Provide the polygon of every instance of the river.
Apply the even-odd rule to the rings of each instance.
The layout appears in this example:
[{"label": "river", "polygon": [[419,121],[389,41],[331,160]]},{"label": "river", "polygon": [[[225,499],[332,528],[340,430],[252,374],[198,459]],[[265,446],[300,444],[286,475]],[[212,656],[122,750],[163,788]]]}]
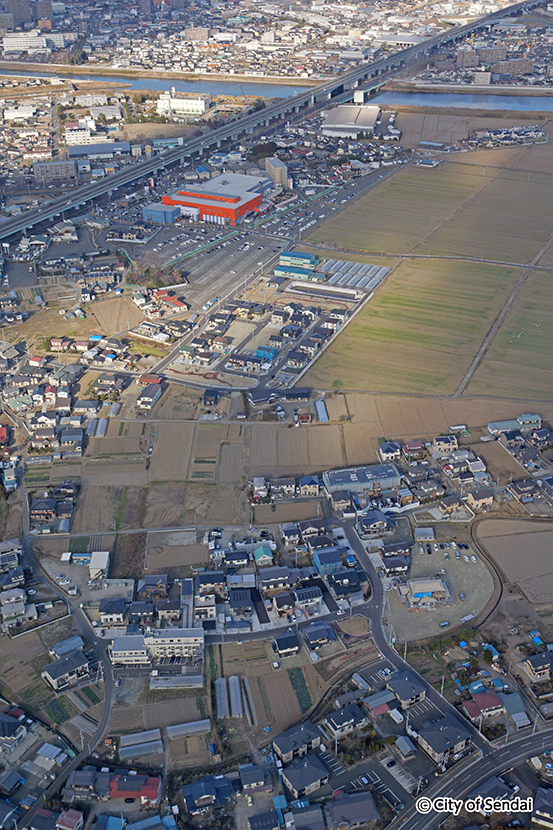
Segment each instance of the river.
[{"label": "river", "polygon": [[[180,92],[196,92],[216,95],[273,97],[286,98],[305,88],[286,84],[231,80],[225,81],[161,79],[157,78],[128,78],[119,76],[97,75],[86,76],[84,69],[83,75],[77,76],[60,75],[59,77],[77,81],[89,81],[124,84],[133,89],[169,90],[173,87]],[[0,76],[50,77],[55,76],[56,72],[37,72],[13,71],[1,69]]]},{"label": "river", "polygon": [[488,94],[444,93],[418,92],[384,92],[373,99],[381,106],[391,107],[403,105],[409,106],[462,108],[488,110],[505,110],[521,112],[528,111],[540,112],[545,111],[553,111],[553,96],[533,96]]},{"label": "river", "polygon": [[[427,107],[470,108],[468,109],[523,111],[553,111],[553,96],[536,96],[489,94],[413,92],[393,92],[380,93],[371,100],[382,106],[391,107],[402,105]],[[181,80],[150,78],[129,78],[107,75],[93,75],[87,78],[85,69],[82,76],[61,76],[76,80],[89,80],[110,83],[123,83],[134,89],[170,90],[173,86],[178,92],[199,92],[214,95],[276,97],[287,98],[306,87],[295,87],[290,84],[271,84],[261,81],[237,81]],[[0,75],[25,76],[30,77],[29,72],[1,69]],[[32,77],[51,77],[55,72],[33,73]]]}]

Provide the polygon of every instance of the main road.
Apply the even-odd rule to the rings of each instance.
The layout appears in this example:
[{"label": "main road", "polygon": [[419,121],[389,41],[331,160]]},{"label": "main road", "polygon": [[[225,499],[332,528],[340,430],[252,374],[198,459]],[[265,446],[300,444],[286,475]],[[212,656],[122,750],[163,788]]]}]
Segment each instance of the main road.
[{"label": "main road", "polygon": [[362,63],[332,79],[287,98],[276,102],[261,110],[244,116],[219,128],[146,160],[135,163],[102,181],[86,185],[37,208],[27,211],[22,215],[7,220],[0,225],[0,240],[5,240],[44,221],[50,220],[60,215],[64,211],[81,207],[95,199],[152,174],[167,165],[176,164],[196,153],[200,155],[211,147],[220,147],[223,142],[238,140],[239,136],[250,133],[260,126],[271,127],[278,120],[288,118],[322,101],[330,101],[348,90],[380,78],[384,74],[390,76],[441,48],[457,43],[472,32],[484,30],[503,17],[525,12],[543,4],[543,0],[524,0],[506,8],[502,8],[467,25],[457,27],[370,63]]}]

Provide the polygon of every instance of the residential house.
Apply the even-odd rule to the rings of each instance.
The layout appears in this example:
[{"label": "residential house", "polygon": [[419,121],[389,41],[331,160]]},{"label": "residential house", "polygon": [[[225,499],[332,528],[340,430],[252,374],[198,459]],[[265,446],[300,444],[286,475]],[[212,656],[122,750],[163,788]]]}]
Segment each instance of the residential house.
[{"label": "residential house", "polygon": [[422,459],[426,456],[426,451],[423,442],[419,440],[412,440],[402,444],[402,451],[405,458],[408,462]]},{"label": "residential house", "polygon": [[312,536],[320,536],[327,532],[327,524],[325,519],[321,518],[322,519],[304,520],[299,522],[298,525],[300,531],[301,537],[304,541],[308,541]]},{"label": "residential house", "polygon": [[373,798],[370,792],[364,791],[349,794],[344,792],[339,792],[326,804],[325,809],[328,830],[354,830],[379,821],[380,817]]},{"label": "residential house", "polygon": [[215,594],[203,594],[196,597],[194,604],[194,618],[199,621],[210,619],[216,619],[217,613],[216,602],[216,598]]},{"label": "residential house", "polygon": [[357,729],[363,729],[370,723],[367,714],[362,711],[356,702],[337,710],[330,713],[325,717],[325,724],[328,730],[334,738],[339,738],[352,732]]},{"label": "residential house", "polygon": [[270,566],[273,564],[273,553],[269,547],[265,545],[261,544],[256,548],[254,549],[253,553],[256,565],[260,568]]},{"label": "residential house", "polygon": [[393,692],[400,703],[402,709],[406,710],[412,706],[425,700],[426,696],[426,687],[419,682],[416,677],[408,672],[398,674],[394,674],[386,683],[386,688]]},{"label": "residential house", "polygon": [[532,823],[553,830],[553,788],[549,787],[538,787],[534,797],[532,819]]},{"label": "residential house", "polygon": [[204,571],[197,575],[197,584],[199,593],[216,593],[225,598],[227,594],[226,583],[226,573],[223,571]]},{"label": "residential house", "polygon": [[13,717],[8,714],[0,713],[0,752],[4,755],[8,755],[19,746],[27,734],[27,729],[24,723],[20,722],[17,718]]},{"label": "residential house", "polygon": [[185,785],[182,789],[182,794],[187,810],[192,814],[197,814],[202,813],[209,809],[222,806],[233,794],[233,790],[231,785],[227,778],[223,775],[212,776],[208,775],[191,784]]},{"label": "residential house", "polygon": [[156,610],[153,603],[145,601],[135,601],[130,604],[128,621],[130,625],[152,625],[155,621]]},{"label": "residential house", "polygon": [[264,592],[290,588],[292,583],[290,575],[291,573],[289,567],[272,567],[265,569],[259,573],[258,580],[259,588]]},{"label": "residential house", "polygon": [[89,677],[89,664],[87,659],[81,651],[77,650],[60,658],[46,666],[40,676],[57,691],[76,684]]},{"label": "residential house", "polygon": [[494,494],[493,490],[486,488],[480,488],[468,493],[466,500],[467,504],[474,510],[485,510],[489,509],[493,506]]},{"label": "residential house", "polygon": [[303,799],[315,792],[328,783],[329,777],[329,772],[316,755],[311,754],[301,758],[297,758],[281,771],[281,777],[283,782],[292,794],[295,799]]},{"label": "residential house", "polygon": [[342,570],[343,566],[340,548],[336,547],[326,548],[318,549],[313,552],[313,563],[320,575],[325,576]]},{"label": "residential house", "polygon": [[180,600],[159,600],[157,606],[157,618],[166,622],[180,622],[182,612]]},{"label": "residential house", "polygon": [[309,627],[303,630],[304,635],[308,646],[311,650],[315,650],[336,640],[336,633],[330,624],[321,622],[319,623],[314,623]]},{"label": "residential house", "polygon": [[55,499],[34,499],[31,503],[29,517],[31,522],[45,522],[52,521],[56,516],[57,503]]},{"label": "residential house", "polygon": [[152,574],[146,576],[138,581],[137,590],[137,597],[140,599],[146,599],[150,598],[159,599],[166,599],[168,591],[168,578],[167,574]]},{"label": "residential house", "polygon": [[108,599],[110,598],[100,600],[99,611],[101,625],[109,626],[115,624],[123,625],[126,606],[125,600],[121,598]]},{"label": "residential house", "polygon": [[435,722],[426,722],[418,732],[418,744],[436,764],[444,764],[454,755],[463,751],[471,745],[471,733],[457,718],[448,715]]},{"label": "residential house", "polygon": [[475,692],[470,700],[463,700],[463,707],[468,717],[474,722],[478,722],[482,718],[492,717],[500,714],[504,714],[505,711],[503,703],[496,692],[492,690],[487,690],[483,692]]},{"label": "residential house", "polygon": [[359,518],[357,525],[358,533],[362,539],[371,538],[375,538],[385,534],[391,532],[393,528],[393,524],[389,517],[380,510],[369,510],[366,515]]},{"label": "residential house", "polygon": [[233,589],[229,591],[229,600],[228,600],[231,613],[234,616],[251,616],[253,607],[253,603],[250,590],[244,589]]},{"label": "residential house", "polygon": [[272,500],[279,498],[294,497],[296,488],[295,478],[289,476],[288,478],[270,479],[270,492]]},{"label": "residential house", "polygon": [[287,632],[277,636],[274,642],[274,650],[279,656],[283,658],[297,654],[300,650],[300,644],[298,636],[295,632]]},{"label": "residential house", "polygon": [[272,783],[270,774],[268,770],[258,765],[249,762],[248,764],[240,765],[238,769],[243,792],[252,794],[256,792],[272,792]]},{"label": "residential house", "polygon": [[317,586],[299,588],[294,591],[294,595],[297,606],[301,609],[310,609],[318,607],[322,602],[322,590]]},{"label": "residential house", "polygon": [[137,406],[142,409],[150,411],[162,395],[163,389],[161,384],[148,384],[140,393],[137,399]]},{"label": "residential house", "polygon": [[280,619],[285,618],[291,614],[295,605],[295,600],[292,594],[288,592],[283,592],[274,595],[272,601],[274,611],[275,611]]},{"label": "residential house", "polygon": [[301,538],[299,525],[297,523],[289,522],[279,525],[279,530],[281,538],[285,546],[287,547],[299,544]]},{"label": "residential house", "polygon": [[55,824],[56,830],[82,830],[84,823],[84,816],[82,812],[74,809],[69,809],[61,812]]},{"label": "residential house", "polygon": [[318,476],[309,475],[300,478],[299,483],[300,496],[304,497],[315,497],[319,495],[320,483]]},{"label": "residential house", "polygon": [[533,682],[547,681],[551,679],[551,671],[553,660],[553,653],[548,651],[533,655],[528,657],[522,662],[522,666]]},{"label": "residential house", "polygon": [[321,732],[308,720],[281,733],[273,739],[272,745],[275,753],[284,764],[288,764],[295,758],[302,757],[312,750],[318,748],[321,743]]},{"label": "residential house", "polygon": [[453,434],[449,435],[436,436],[433,441],[433,448],[436,453],[441,456],[447,456],[454,450],[458,450],[458,440],[456,435]]},{"label": "residential house", "polygon": [[401,445],[396,441],[383,441],[379,444],[378,453],[383,463],[388,464],[393,461],[399,461],[401,458]]}]

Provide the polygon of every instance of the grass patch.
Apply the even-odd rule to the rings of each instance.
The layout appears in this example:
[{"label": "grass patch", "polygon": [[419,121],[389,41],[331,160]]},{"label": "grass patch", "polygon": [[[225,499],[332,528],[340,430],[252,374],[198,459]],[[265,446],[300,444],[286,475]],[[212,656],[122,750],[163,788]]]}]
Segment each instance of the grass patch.
[{"label": "grass patch", "polygon": [[288,674],[299,704],[302,715],[309,710],[312,704],[311,696],[307,687],[302,667],[288,668]]},{"label": "grass patch", "polygon": [[117,506],[114,512],[114,526],[115,530],[120,530],[123,524],[123,521],[127,505],[127,488],[125,487],[122,492],[121,496],[117,504]]},{"label": "grass patch", "polygon": [[110,576],[113,578],[126,578],[139,579],[143,576],[146,545],[147,532],[139,532],[134,534],[117,535],[112,560],[110,567]]},{"label": "grass patch", "polygon": [[71,538],[69,541],[68,550],[72,553],[83,553],[88,552],[89,547],[90,543],[90,537],[86,536],[81,537]]}]

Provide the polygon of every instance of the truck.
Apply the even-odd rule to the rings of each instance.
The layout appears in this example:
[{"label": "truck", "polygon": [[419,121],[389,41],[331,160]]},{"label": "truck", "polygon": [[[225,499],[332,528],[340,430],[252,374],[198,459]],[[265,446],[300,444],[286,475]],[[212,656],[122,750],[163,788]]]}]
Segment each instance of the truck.
[{"label": "truck", "polygon": [[404,717],[402,713],[396,708],[397,709],[391,709],[389,714],[396,724],[400,724],[404,721]]}]

